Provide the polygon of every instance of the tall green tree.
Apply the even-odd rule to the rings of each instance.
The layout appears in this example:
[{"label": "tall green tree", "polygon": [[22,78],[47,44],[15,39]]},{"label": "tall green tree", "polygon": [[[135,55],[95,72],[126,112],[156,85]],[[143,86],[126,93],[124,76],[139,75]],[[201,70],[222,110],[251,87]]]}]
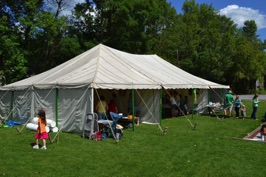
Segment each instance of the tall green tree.
[{"label": "tall green tree", "polygon": [[232,58],[235,54],[235,40],[234,36],[236,31],[236,26],[231,19],[219,15],[217,11],[210,5],[204,4],[198,4],[193,0],[186,0],[183,5],[183,13],[181,22],[178,26],[178,34],[179,38],[178,43],[179,58],[180,62],[180,67],[191,73],[206,79],[217,82],[222,83],[228,83],[228,81],[224,74],[229,72],[233,64]]},{"label": "tall green tree", "polygon": [[80,39],[88,41],[92,43],[102,43],[115,48],[133,53],[152,53],[154,43],[154,39],[162,33],[162,31],[172,24],[176,14],[175,10],[164,0],[156,0],[152,1],[140,0],[136,1],[120,0],[121,1],[109,0],[105,1],[99,0],[93,0],[76,6],[75,11],[75,16],[78,18],[72,21],[79,25],[82,30],[84,35],[79,37],[86,37]]},{"label": "tall green tree", "polygon": [[[16,25],[16,17],[9,7],[10,7],[8,1],[3,1],[1,2],[0,3],[0,81],[1,85],[4,85],[12,82],[22,78],[26,73],[26,64],[27,62],[24,56],[24,53],[20,45],[18,36],[17,34],[18,28]],[[14,5],[14,6],[16,10],[18,5],[19,7],[19,2],[18,4]]]},{"label": "tall green tree", "polygon": [[266,60],[266,55],[264,51],[263,42],[258,38],[257,31],[257,26],[254,20],[249,21],[245,21],[243,27],[240,31],[236,36],[237,41],[236,42],[236,54],[234,58],[234,64],[232,68],[232,72],[231,79],[233,83],[233,87],[240,92],[248,93],[250,89],[256,90],[256,81],[258,80],[262,82],[264,81],[264,77],[266,68],[265,66]]},{"label": "tall green tree", "polygon": [[244,27],[242,28],[243,30],[243,34],[245,37],[250,39],[251,41],[251,38],[256,38],[257,36],[256,34],[257,30],[257,26],[254,20],[248,20],[244,22]]}]

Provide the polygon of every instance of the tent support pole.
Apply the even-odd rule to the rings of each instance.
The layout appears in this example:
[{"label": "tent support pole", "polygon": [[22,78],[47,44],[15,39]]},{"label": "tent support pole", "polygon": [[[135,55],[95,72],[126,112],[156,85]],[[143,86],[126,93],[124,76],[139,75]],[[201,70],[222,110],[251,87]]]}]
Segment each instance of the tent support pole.
[{"label": "tent support pole", "polygon": [[56,110],[56,116],[55,114],[56,118],[56,125],[58,128],[58,94],[59,92],[57,87],[56,89],[56,103],[55,104],[56,108],[55,112]]},{"label": "tent support pole", "polygon": [[192,114],[192,118],[193,120],[194,108],[194,94],[193,93],[194,91],[192,89],[192,112],[191,116]]},{"label": "tent support pole", "polygon": [[135,119],[134,121],[135,118],[135,108],[134,101],[135,103],[134,98],[134,90],[132,87],[132,128],[134,132],[135,126],[134,127]]},{"label": "tent support pole", "polygon": [[[14,90],[12,90],[11,95],[11,99],[10,108],[10,112],[12,112],[10,116],[10,119],[13,120],[13,114],[14,100]],[[7,118],[8,120],[8,117]]]},{"label": "tent support pole", "polygon": [[161,87],[160,92],[160,126],[162,123],[162,97],[163,91]]},{"label": "tent support pole", "polygon": [[94,103],[93,105],[94,101],[94,89],[91,87],[89,91],[91,96],[91,104],[90,111],[88,112],[94,113]]},{"label": "tent support pole", "polygon": [[196,89],[193,89],[193,93],[192,100],[193,98],[192,103],[192,120],[194,117],[193,118],[194,115],[194,110],[196,99]]},{"label": "tent support pole", "polygon": [[31,106],[30,115],[29,119],[31,117],[32,119],[35,115],[35,106],[34,105],[35,95],[34,88],[31,93]]},{"label": "tent support pole", "polygon": [[208,104],[211,100],[211,94],[210,90],[206,90],[208,91]]}]

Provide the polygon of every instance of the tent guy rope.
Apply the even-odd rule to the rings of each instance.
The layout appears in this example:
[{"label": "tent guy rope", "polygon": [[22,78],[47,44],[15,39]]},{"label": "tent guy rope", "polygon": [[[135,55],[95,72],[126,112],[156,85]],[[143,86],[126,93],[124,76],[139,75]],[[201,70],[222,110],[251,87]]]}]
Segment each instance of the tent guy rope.
[{"label": "tent guy rope", "polygon": [[[17,126],[16,129],[16,130],[20,135],[22,131],[28,123],[29,121],[33,119],[33,117],[29,117],[27,121],[26,121],[21,129],[20,130]],[[45,101],[47,97],[48,97],[55,86],[55,84],[46,95],[44,98]],[[39,108],[38,109],[39,106],[40,105],[36,106],[36,108],[34,112],[35,113]]]},{"label": "tent guy rope", "polygon": [[0,98],[0,102],[4,97],[10,90],[8,90],[4,93],[6,94],[2,94],[4,95]]},{"label": "tent guy rope", "polygon": [[[18,104],[16,104],[12,110],[10,112],[4,119],[5,122],[12,113],[13,113],[16,108]],[[31,87],[30,86],[21,98],[21,102],[24,98],[25,100],[25,95],[27,94]]]},{"label": "tent guy rope", "polygon": [[145,102],[138,91],[137,89],[136,91],[141,99],[146,108],[148,109],[150,114],[151,114],[152,118],[154,119],[162,133],[164,132],[164,131],[160,125],[157,121],[154,116]]},{"label": "tent guy rope", "polygon": [[[188,121],[192,127],[194,131],[196,129],[197,123],[195,123],[193,124],[190,119],[185,115],[187,114],[184,114],[184,113],[180,108],[177,104],[179,110],[180,110],[182,114]],[[171,96],[169,92],[165,89],[166,92],[169,97]]]}]

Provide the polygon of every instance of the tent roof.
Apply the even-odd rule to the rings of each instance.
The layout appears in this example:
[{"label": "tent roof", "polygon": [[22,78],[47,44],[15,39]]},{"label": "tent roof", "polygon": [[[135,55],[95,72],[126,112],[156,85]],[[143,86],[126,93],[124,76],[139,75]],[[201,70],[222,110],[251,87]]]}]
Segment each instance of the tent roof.
[{"label": "tent roof", "polygon": [[167,89],[210,88],[229,88],[229,86],[217,84],[195,76],[173,65],[156,55],[141,55],[131,54],[114,49],[101,44],[99,44],[93,48],[77,56],[58,66],[47,71],[25,79],[2,87],[2,89],[13,88],[14,90],[26,88],[32,86],[41,88],[62,87],[77,87],[87,85],[94,88],[113,89],[160,89],[162,86]]}]

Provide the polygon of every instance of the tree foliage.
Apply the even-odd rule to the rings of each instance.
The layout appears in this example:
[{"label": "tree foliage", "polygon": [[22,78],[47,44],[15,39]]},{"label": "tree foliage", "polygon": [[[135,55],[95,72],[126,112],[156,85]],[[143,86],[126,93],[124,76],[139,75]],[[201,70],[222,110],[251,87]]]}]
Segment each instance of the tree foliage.
[{"label": "tree foliage", "polygon": [[256,34],[257,28],[256,24],[253,20],[251,21],[245,21],[244,26],[236,36],[236,54],[234,58],[235,59],[233,69],[234,67],[234,72],[232,72],[232,81],[237,91],[241,89],[247,92],[250,88],[255,89],[256,86],[255,83],[257,79],[263,81],[265,73],[266,75],[265,68],[265,62],[266,56],[263,50],[264,49],[262,41],[259,40]]},{"label": "tree foliage", "polygon": [[118,1],[112,0],[105,1],[101,0],[96,0],[92,1],[86,1],[85,3],[79,4],[75,7],[74,15],[77,17],[71,20],[76,32],[81,32],[79,37],[81,42],[86,42],[83,40],[89,40],[93,43],[103,43],[109,46],[133,53],[151,53],[154,41],[154,38],[160,35],[164,29],[173,24],[176,13],[174,9],[166,1],[158,0],[150,1],[142,0],[134,1],[122,0]]},{"label": "tree foliage", "polygon": [[184,15],[182,17],[182,23],[179,27],[179,31],[178,34],[181,40],[178,41],[178,46],[180,53],[179,55],[180,65],[181,68],[185,68],[189,72],[207,79],[221,83],[226,83],[225,73],[228,73],[233,65],[232,56],[234,56],[235,50],[235,43],[234,34],[236,30],[235,24],[229,19],[224,16],[220,16],[214,9],[213,7],[205,4],[200,5],[195,3],[195,1],[185,1],[183,8]]},{"label": "tree foliage", "polygon": [[[15,35],[17,31],[17,27],[15,23],[16,21],[16,17],[11,11],[11,9],[7,8],[8,3],[4,1],[0,3],[0,58],[0,82],[3,84],[10,83],[22,78],[26,73],[26,64],[27,60],[25,59],[24,54],[21,50],[20,43],[19,39],[17,35]],[[14,9],[17,10],[19,9],[19,2],[18,4],[14,4]]]},{"label": "tree foliage", "polygon": [[[197,76],[219,83],[229,85],[236,90],[243,93],[254,87],[254,81],[258,79],[263,80],[265,73],[266,64],[265,50],[266,42],[261,40],[257,34],[257,27],[254,20],[245,21],[243,28],[238,29],[232,20],[219,14],[210,4],[198,4],[193,0],[186,0],[182,6],[183,14],[177,14],[174,8],[165,0],[155,0],[151,1],[143,0],[88,0],[74,5],[72,0],[18,0],[14,1],[0,1],[0,56],[1,60],[0,75],[2,85],[45,71],[60,64],[100,43],[126,52],[140,54],[156,54],[173,64]],[[74,7],[72,12],[65,13],[71,6]]]}]

